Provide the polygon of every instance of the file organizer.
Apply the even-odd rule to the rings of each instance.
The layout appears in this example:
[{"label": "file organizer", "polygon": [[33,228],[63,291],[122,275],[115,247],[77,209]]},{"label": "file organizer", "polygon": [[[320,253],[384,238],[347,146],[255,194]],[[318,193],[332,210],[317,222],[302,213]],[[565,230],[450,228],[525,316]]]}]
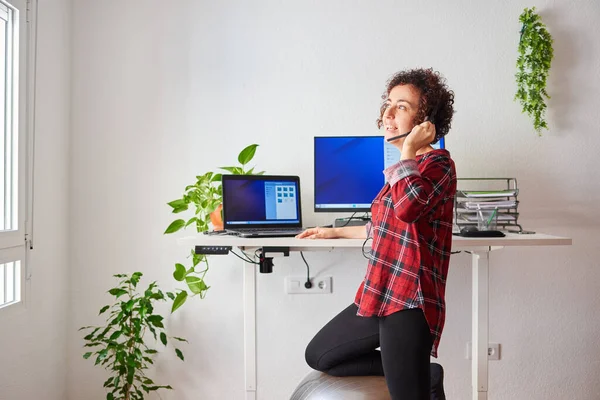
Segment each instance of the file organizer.
[{"label": "file organizer", "polygon": [[478,209],[497,209],[497,229],[512,232],[522,232],[523,230],[518,221],[519,214],[518,209],[518,195],[519,191],[516,178],[457,178],[457,189],[454,206],[454,219],[455,231],[460,231],[463,227],[470,226],[477,226],[477,213]]}]

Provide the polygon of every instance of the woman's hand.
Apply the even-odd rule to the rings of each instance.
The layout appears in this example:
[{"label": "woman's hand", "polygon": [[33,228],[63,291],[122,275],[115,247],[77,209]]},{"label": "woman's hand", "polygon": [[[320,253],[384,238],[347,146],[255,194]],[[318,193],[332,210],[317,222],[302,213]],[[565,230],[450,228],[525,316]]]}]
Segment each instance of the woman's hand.
[{"label": "woman's hand", "polygon": [[296,234],[296,238],[319,239],[330,239],[337,238],[336,229],[332,228],[314,227],[315,228],[310,228],[297,235]]},{"label": "woman's hand", "polygon": [[431,144],[435,138],[436,132],[435,125],[428,121],[424,121],[424,122],[414,127],[403,143],[403,147],[401,151],[403,157],[406,152],[408,156],[409,155],[413,156],[408,158],[414,158],[414,154],[420,149],[426,146]]}]

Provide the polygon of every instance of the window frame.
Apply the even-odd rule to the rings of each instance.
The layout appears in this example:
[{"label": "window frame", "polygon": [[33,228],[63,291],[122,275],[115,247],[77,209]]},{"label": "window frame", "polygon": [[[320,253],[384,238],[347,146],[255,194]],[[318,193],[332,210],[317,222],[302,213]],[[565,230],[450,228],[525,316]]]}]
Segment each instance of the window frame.
[{"label": "window frame", "polygon": [[20,260],[20,302],[10,303],[0,306],[0,317],[22,313],[27,307],[30,289],[31,268],[29,252],[32,248],[34,171],[33,166],[35,137],[34,133],[35,111],[35,87],[37,28],[37,0],[0,0],[5,6],[19,11],[18,26],[15,36],[19,37],[18,58],[13,61],[18,64],[18,68],[13,68],[13,72],[16,76],[19,89],[17,95],[18,113],[15,120],[18,125],[17,135],[13,140],[18,141],[17,188],[18,198],[16,203],[18,208],[17,225],[14,230],[0,232],[0,264]]}]

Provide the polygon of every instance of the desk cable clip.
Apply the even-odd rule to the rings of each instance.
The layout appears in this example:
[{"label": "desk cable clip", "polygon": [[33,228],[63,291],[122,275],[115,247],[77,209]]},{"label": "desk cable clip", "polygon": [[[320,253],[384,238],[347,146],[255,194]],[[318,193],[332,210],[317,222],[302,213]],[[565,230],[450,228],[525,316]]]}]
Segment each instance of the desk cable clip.
[{"label": "desk cable clip", "polygon": [[289,247],[274,247],[264,247],[259,250],[259,273],[273,273],[273,257],[268,256],[269,253],[283,253],[284,256],[289,256]]}]

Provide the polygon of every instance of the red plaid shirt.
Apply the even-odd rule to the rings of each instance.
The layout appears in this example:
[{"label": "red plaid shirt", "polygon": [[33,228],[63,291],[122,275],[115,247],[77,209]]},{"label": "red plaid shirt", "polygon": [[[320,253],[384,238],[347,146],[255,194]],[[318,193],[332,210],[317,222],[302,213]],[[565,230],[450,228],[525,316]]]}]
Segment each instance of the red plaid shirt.
[{"label": "red plaid shirt", "polygon": [[356,294],[355,303],[358,307],[358,316],[385,316],[404,309],[421,308],[429,325],[433,340],[431,355],[437,358],[437,350],[445,319],[445,288],[451,251],[453,206],[456,189],[456,178],[455,167],[448,150],[439,149],[417,156],[415,160],[403,160],[385,170],[386,184],[373,202],[371,207],[372,219],[367,226],[367,234],[373,238],[369,263],[365,278]]}]

